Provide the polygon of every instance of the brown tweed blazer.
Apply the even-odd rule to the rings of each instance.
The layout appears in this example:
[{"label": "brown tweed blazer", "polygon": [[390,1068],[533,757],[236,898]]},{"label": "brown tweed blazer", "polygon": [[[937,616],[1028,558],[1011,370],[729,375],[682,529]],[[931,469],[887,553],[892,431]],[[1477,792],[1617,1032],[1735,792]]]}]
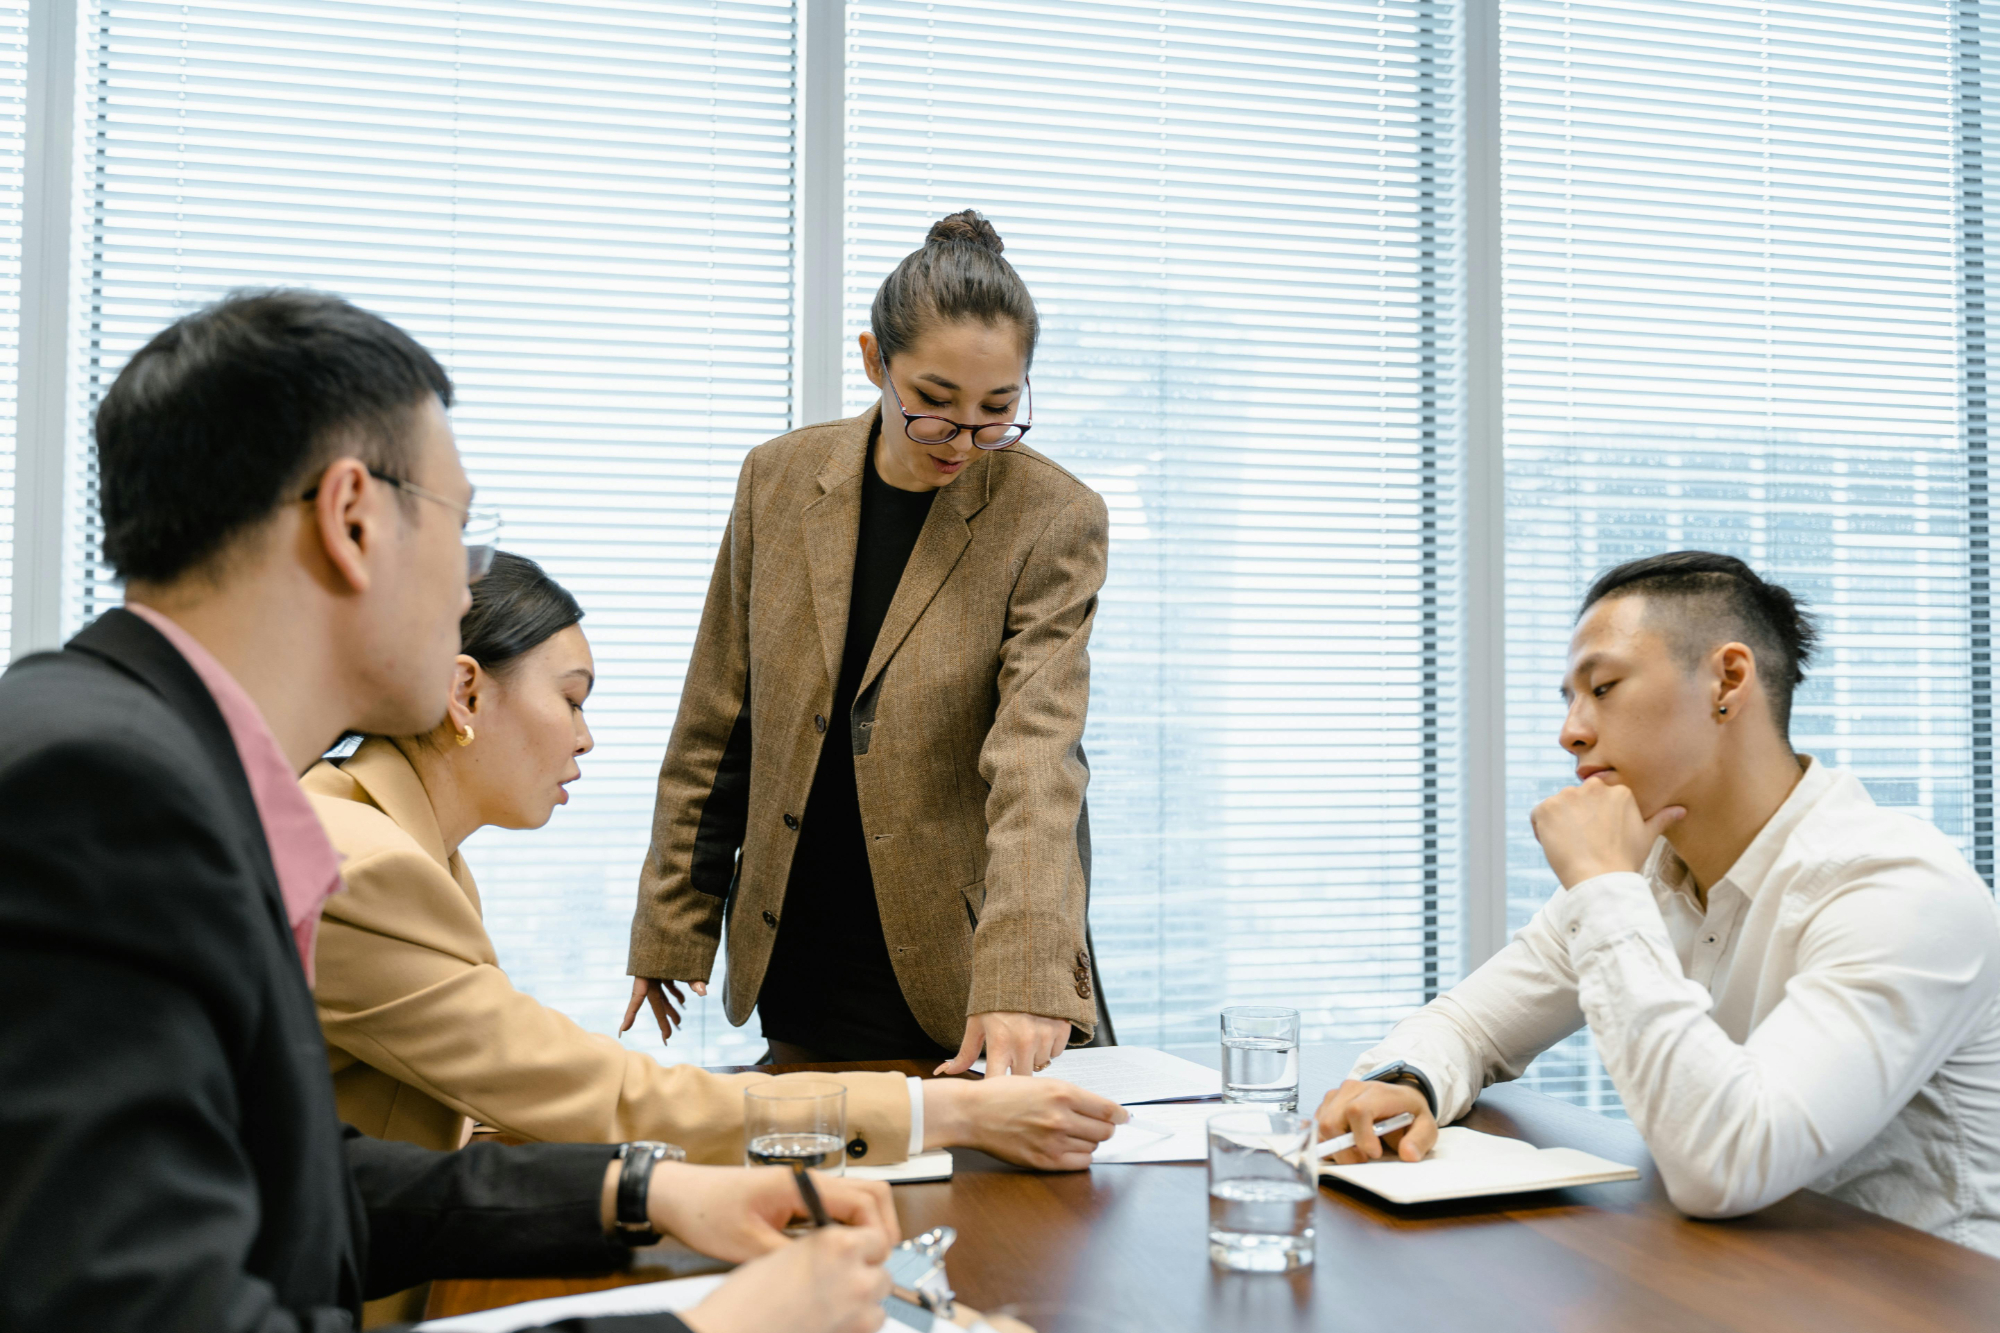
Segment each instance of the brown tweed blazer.
[{"label": "brown tweed blazer", "polygon": [[[853,758],[871,869],[891,960],[913,1014],[937,1043],[956,1049],[969,1014],[1010,1010],[1066,1019],[1087,1038],[1096,1021],[1085,942],[1085,874],[1077,829],[1088,775],[1080,747],[1088,699],[1088,639],[1106,566],[1108,519],[1101,497],[1048,459],[1022,446],[976,456],[934,502],[887,614],[852,708]],[[868,446],[880,415],[877,407],[857,418],[797,430],[752,450],[743,466],[658,784],[652,843],[640,879],[628,966],[633,976],[706,981],[728,922],[727,1012],[733,1023],[747,1022],[759,994],[784,905],[796,834],[821,754],[820,727],[840,672]]]}]

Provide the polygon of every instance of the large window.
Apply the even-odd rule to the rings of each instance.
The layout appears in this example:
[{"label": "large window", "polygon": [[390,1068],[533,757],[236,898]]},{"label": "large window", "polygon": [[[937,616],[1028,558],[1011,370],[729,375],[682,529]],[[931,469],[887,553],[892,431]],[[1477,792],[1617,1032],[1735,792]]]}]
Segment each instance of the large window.
[{"label": "large window", "polygon": [[26,75],[27,0],[0,1],[0,667],[9,659],[12,633],[12,595],[15,415],[21,275],[21,235]]},{"label": "large window", "polygon": [[[69,0],[82,14],[69,319],[27,335],[66,343],[71,371],[61,561],[63,629],[73,630],[120,596],[101,564],[87,414],[136,345],[175,316],[236,286],[313,284],[401,322],[441,356],[461,387],[455,423],[476,483],[507,516],[506,546],[540,559],[582,599],[601,674],[583,783],[545,831],[479,834],[467,849],[501,958],[521,986],[603,1032],[623,1010],[625,940],[659,764],[741,455],[832,395],[824,337],[840,337],[846,411],[871,398],[853,346],[878,281],[941,214],[976,206],[995,222],[1043,311],[1032,443],[1106,496],[1112,560],[1092,647],[1093,931],[1123,1041],[1207,1041],[1224,1002],[1299,1003],[1312,1036],[1373,1035],[1461,974],[1465,735],[1504,728],[1508,781],[1507,914],[1518,924],[1553,890],[1526,822],[1532,803],[1566,780],[1555,689],[1577,596],[1604,566],[1672,546],[1733,551],[1809,597],[1827,641],[1793,719],[1800,748],[1858,771],[1880,802],[1933,819],[1992,875],[1984,258],[1985,43],[1999,3],[1501,0],[1500,161],[1501,217],[1467,217],[1466,50],[1458,5],[1439,0],[810,1],[811,51],[802,53],[801,0],[467,0],[431,7],[342,0]],[[7,611],[26,4],[0,0],[0,644]],[[1492,290],[1465,237],[1501,234],[1505,422],[1504,496],[1467,494],[1465,383],[1484,383],[1492,349],[1464,335],[1464,292]],[[1548,1090],[1612,1111],[1617,1097],[1580,1037],[1542,1059],[1531,1076]],[[763,1045],[703,1000],[666,1058],[743,1061]],[[1504,500],[1505,606],[1461,574],[1504,553],[1466,544]],[[1466,715],[1463,670],[1505,671],[1505,718]],[[1466,663],[1466,630],[1505,615],[1507,661]],[[801,310],[832,284],[842,295],[837,332]]]},{"label": "large window", "polygon": [[[1370,1035],[1457,976],[1457,149],[1450,17],[1429,3],[984,5],[858,0],[848,5],[847,332],[864,329],[873,288],[940,214],[977,205],[990,215],[1038,302],[1044,329],[1034,369],[1036,445],[1105,495],[1112,517],[1110,572],[1093,637],[1089,796],[1095,845],[1092,924],[1121,1041],[1209,1041],[1225,1002],[1279,1002],[1304,1008],[1309,1035]],[[850,349],[847,404],[855,410],[875,396]]]},{"label": "large window", "polygon": [[[1520,923],[1555,889],[1526,821],[1534,802],[1575,779],[1554,741],[1563,711],[1556,690],[1576,600],[1598,571],[1639,555],[1688,546],[1729,552],[1807,597],[1825,638],[1791,721],[1796,748],[1859,774],[1879,804],[1910,810],[1971,849],[1966,477],[1959,422],[1954,34],[1949,7],[1922,2],[1752,6],[1505,0],[1503,38],[1508,555],[1510,917]],[[1617,1097],[1579,1037],[1537,1065],[1544,1086],[1608,1107]]]},{"label": "large window", "polygon": [[[789,424],[794,16],[789,0],[699,4],[494,2],[436,7],[305,0],[179,4],[100,0],[88,19],[85,54],[87,287],[79,296],[79,393],[94,402],[137,344],[179,313],[239,285],[307,284],[338,292],[401,323],[441,357],[462,394],[453,418],[474,482],[506,518],[505,546],[543,561],[584,603],[600,679],[588,713],[599,741],[572,804],[538,833],[481,833],[467,847],[499,955],[519,984],[593,1028],[610,1031],[624,1005],[626,939],[658,770],[721,527],[744,451]],[[111,605],[117,593],[96,561],[95,497],[79,448],[70,628]],[[756,1053],[700,1025],[682,1054],[715,1059]]]}]

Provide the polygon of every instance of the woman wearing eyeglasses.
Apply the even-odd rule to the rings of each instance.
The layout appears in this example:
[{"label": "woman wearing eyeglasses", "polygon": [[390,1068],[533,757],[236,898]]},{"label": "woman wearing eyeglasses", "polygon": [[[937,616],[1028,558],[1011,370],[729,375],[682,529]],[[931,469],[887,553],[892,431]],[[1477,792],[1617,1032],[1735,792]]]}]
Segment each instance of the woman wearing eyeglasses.
[{"label": "woman wearing eyeglasses", "polygon": [[1080,826],[1087,772],[1080,748],[1088,697],[1087,642],[1105,569],[1108,515],[1099,496],[1021,441],[1031,425],[1028,376],[1039,325],[1033,301],[987,221],[971,210],[942,219],[881,285],[859,346],[881,400],[858,417],[797,430],[751,451],[741,473],[659,782],[652,844],[640,881],[628,969],[635,976],[626,1027],[646,1000],[669,1037],[685,982],[704,995],[720,937],[729,928],[725,1011],[739,1025],[757,1008],[775,1062],[949,1057],[944,1072],[962,1072],[985,1050],[988,1072],[1030,1073],[1093,1033],[1096,1014],[1085,928],[1087,834]]}]

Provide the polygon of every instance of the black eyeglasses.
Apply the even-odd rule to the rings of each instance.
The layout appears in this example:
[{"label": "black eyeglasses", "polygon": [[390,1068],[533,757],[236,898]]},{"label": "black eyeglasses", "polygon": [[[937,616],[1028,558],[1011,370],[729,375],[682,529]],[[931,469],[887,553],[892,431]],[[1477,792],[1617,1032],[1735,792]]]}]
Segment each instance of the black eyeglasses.
[{"label": "black eyeglasses", "polygon": [[1024,379],[1024,399],[1030,408],[1027,421],[1003,423],[961,423],[933,414],[913,414],[906,409],[891,376],[886,378],[906,424],[906,432],[912,440],[925,445],[945,444],[955,440],[961,432],[971,432],[975,446],[983,450],[994,451],[1004,449],[1019,441],[1032,427],[1031,381]]},{"label": "black eyeglasses", "polygon": [[[473,509],[409,481],[369,468],[369,475],[388,486],[455,511],[461,518],[461,539],[467,555],[469,581],[476,581],[491,569],[501,528],[501,517],[497,511]],[[316,500],[319,488],[316,484],[300,497],[301,503]]]}]

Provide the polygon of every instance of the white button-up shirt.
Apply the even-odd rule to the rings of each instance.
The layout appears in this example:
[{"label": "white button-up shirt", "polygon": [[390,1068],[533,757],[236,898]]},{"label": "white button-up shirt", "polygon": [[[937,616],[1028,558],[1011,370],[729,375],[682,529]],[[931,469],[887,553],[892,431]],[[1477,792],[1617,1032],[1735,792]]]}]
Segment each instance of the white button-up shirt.
[{"label": "white button-up shirt", "polygon": [[1508,946],[1448,993],[1405,1020],[1357,1064],[1356,1075],[1393,1060],[1408,1060],[1433,1081],[1442,1124],[1462,1116],[1484,1085],[1518,1076],[1537,1054],[1588,1022],[1603,1060],[1677,1207],[1700,1217],[1750,1213],[1807,1186],[1974,1248],[2000,1256],[2000,918],[1992,894],[1938,830],[1910,816],[1880,809],[1853,775],[1811,761],[1794,791],[1701,905],[1685,865],[1662,839],[1641,872],[1602,875],[1557,893]]}]

